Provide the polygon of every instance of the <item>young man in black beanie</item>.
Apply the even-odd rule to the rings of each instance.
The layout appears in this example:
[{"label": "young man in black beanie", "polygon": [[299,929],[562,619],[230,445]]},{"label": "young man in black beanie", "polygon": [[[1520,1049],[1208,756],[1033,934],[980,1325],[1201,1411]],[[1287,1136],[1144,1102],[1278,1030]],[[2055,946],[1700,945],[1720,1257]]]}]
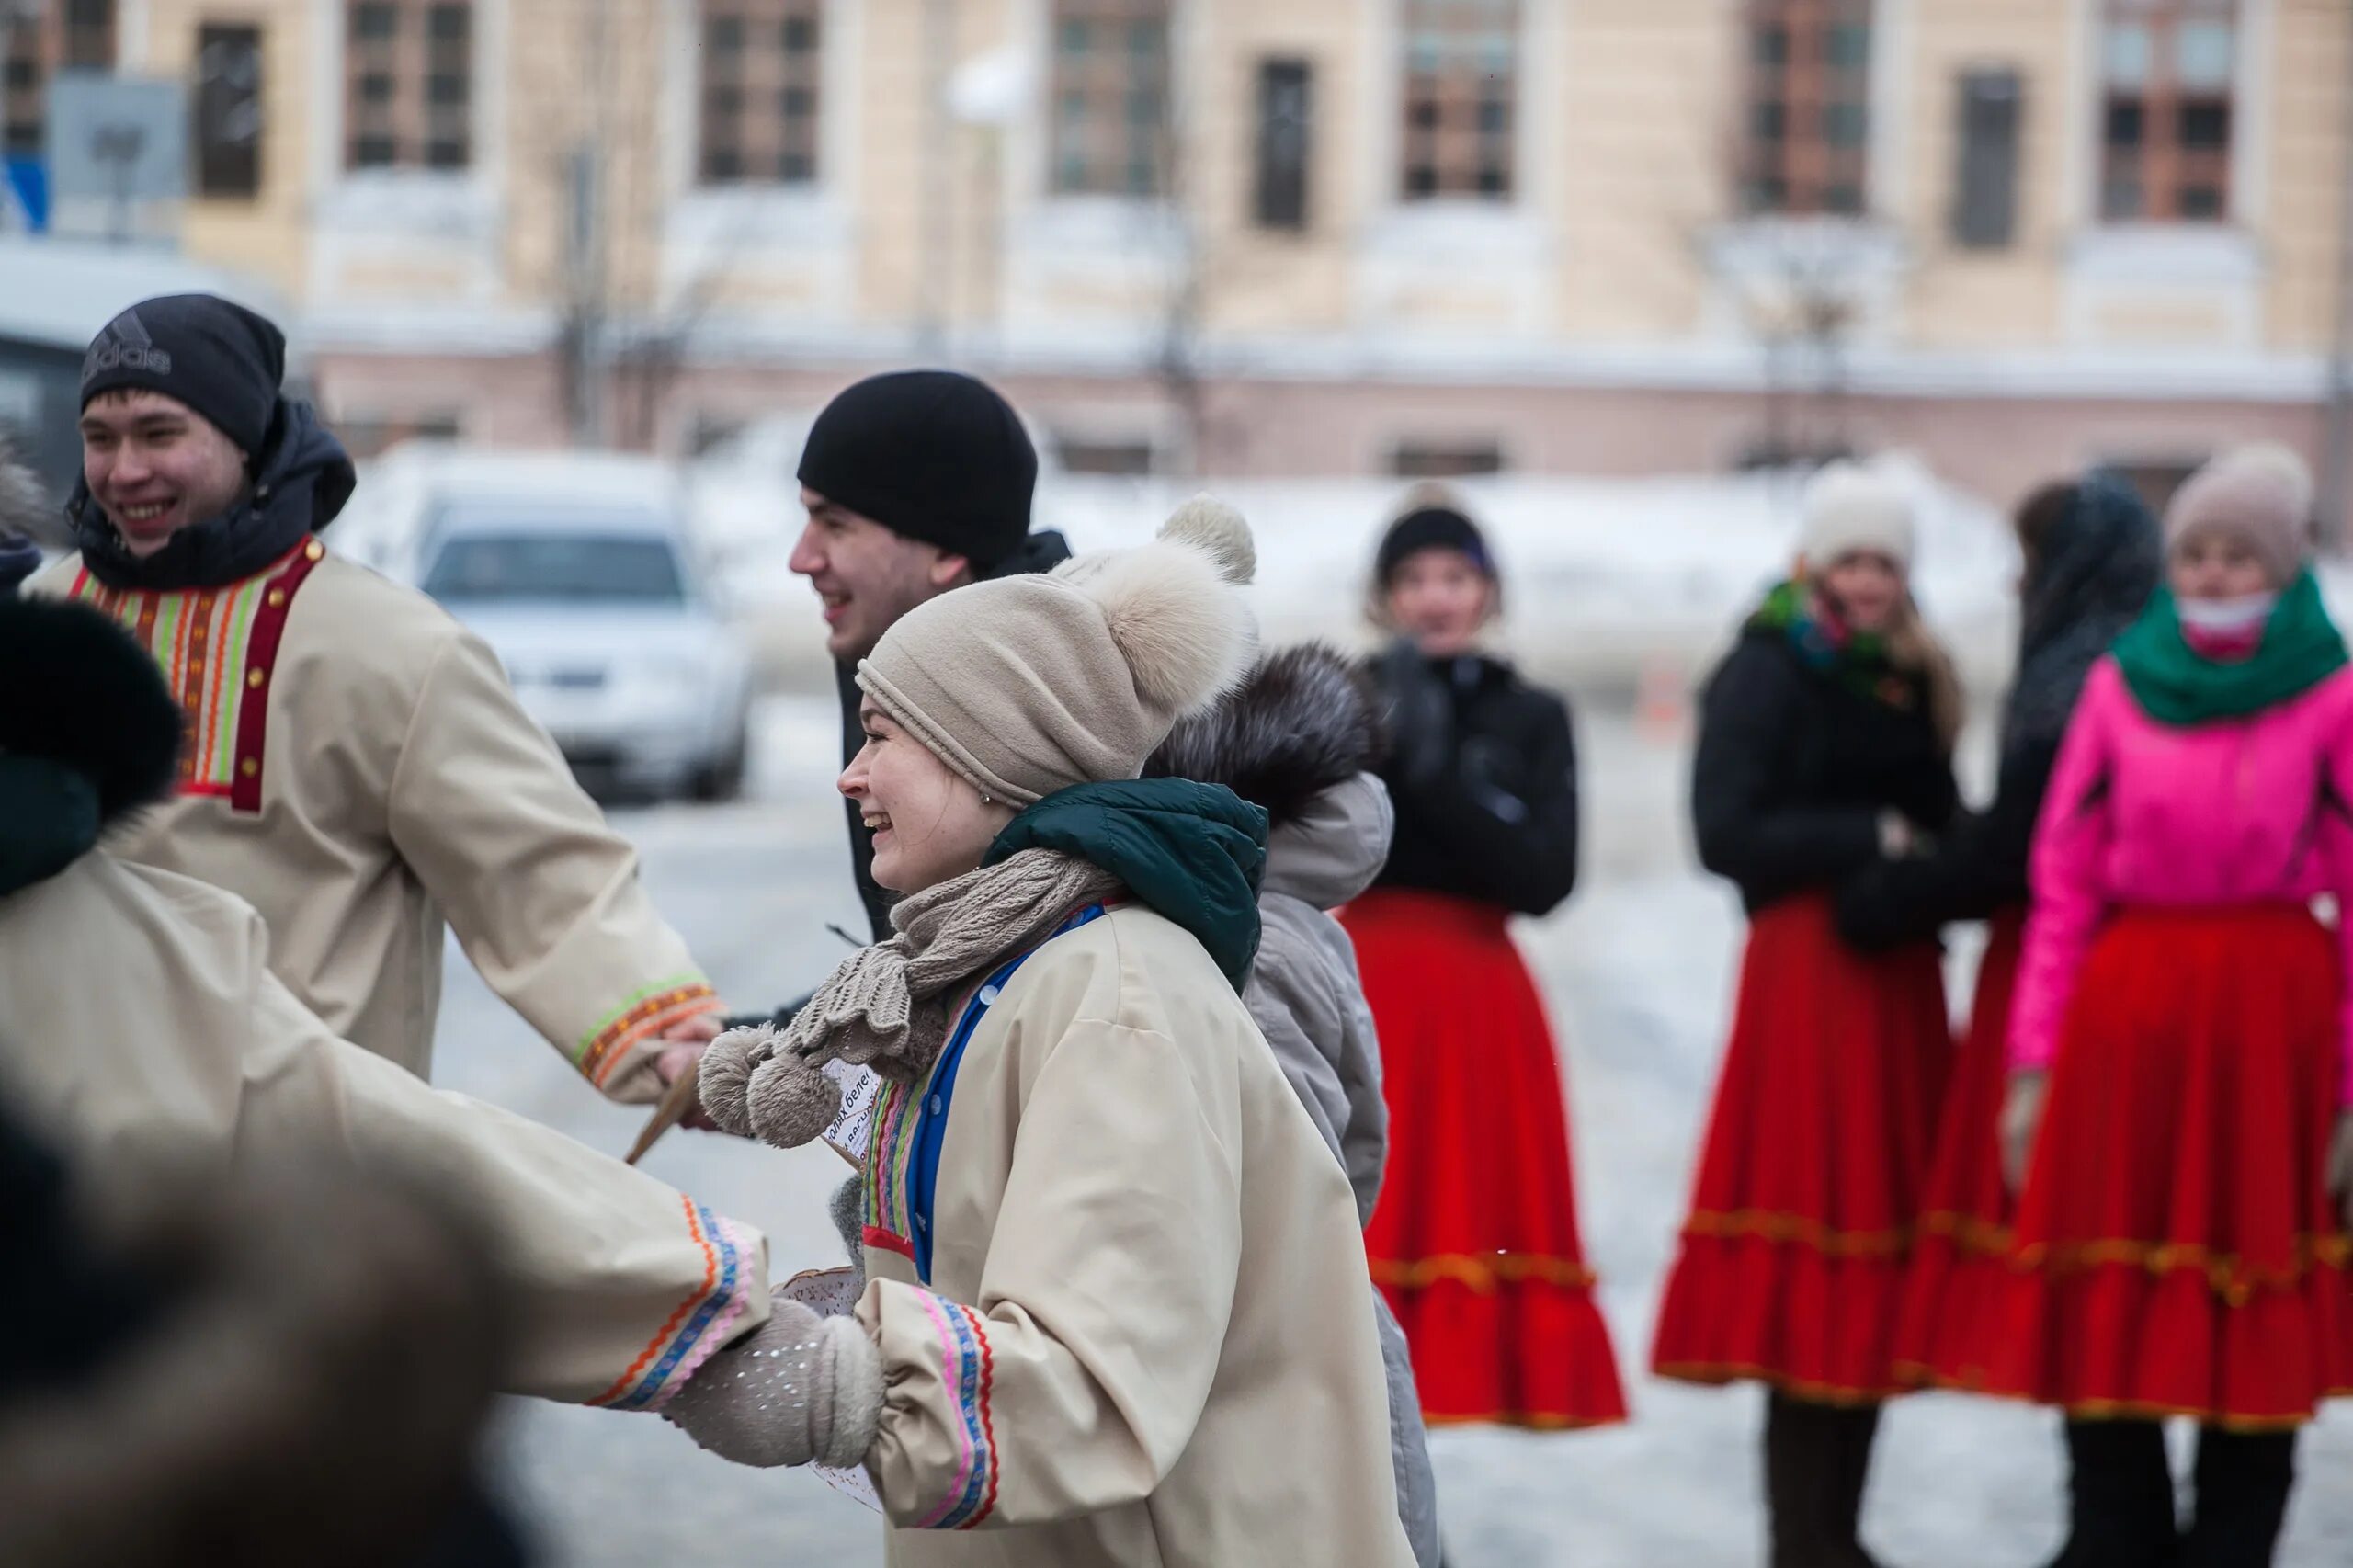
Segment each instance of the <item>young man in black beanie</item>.
[{"label": "young man in black beanie", "polygon": [[84,473],[66,508],[77,551],[30,579],[24,591],[89,601],[121,621],[159,663],[185,715],[174,795],[130,824],[112,846],[123,858],[235,892],[260,913],[270,933],[270,970],[336,1034],[425,1076],[438,1009],[445,921],[487,983],[611,1098],[647,1102],[686,1072],[717,1028],[718,999],[639,885],[637,858],[575,783],[555,746],[520,708],[494,653],[426,597],[334,556],[320,539],[354,491],[354,466],[307,404],[282,396],[283,336],[259,314],[208,294],[152,299],[121,312],[90,345],[82,377]]},{"label": "young man in black beanie", "polygon": [[[897,619],[924,602],[972,581],[1051,569],[1071,554],[1059,532],[1030,532],[1030,511],[1038,468],[1037,455],[1017,415],[1002,396],[975,378],[943,369],[886,373],[859,381],[833,399],[812,427],[798,472],[809,520],[791,555],[790,569],[809,578],[820,597],[844,713],[844,766],[863,744],[855,667]],[[854,875],[877,942],[890,937],[889,897],[871,879],[872,838],[855,802],[847,803]]]}]

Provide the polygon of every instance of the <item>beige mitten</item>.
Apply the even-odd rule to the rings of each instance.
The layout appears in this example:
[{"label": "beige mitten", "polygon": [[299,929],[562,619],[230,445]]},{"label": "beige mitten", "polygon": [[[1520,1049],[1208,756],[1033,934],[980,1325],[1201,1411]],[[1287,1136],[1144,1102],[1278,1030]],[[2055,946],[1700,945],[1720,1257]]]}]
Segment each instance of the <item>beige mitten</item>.
[{"label": "beige mitten", "polygon": [[705,1449],[736,1463],[760,1467],[794,1466],[815,1462],[844,1469],[862,1463],[878,1427],[884,1392],[879,1353],[854,1318],[820,1316],[798,1302],[778,1294],[771,1297],[771,1316],[758,1330],[713,1355],[667,1403],[661,1414]]},{"label": "beige mitten", "polygon": [[2047,1073],[2038,1070],[2016,1072],[2009,1078],[1999,1121],[2003,1170],[2006,1186],[2014,1198],[2022,1192],[2029,1169],[2047,1096]]},{"label": "beige mitten", "polygon": [[2337,1198],[2340,1205],[2340,1219],[2347,1233],[2353,1233],[2353,1108],[2339,1113],[2330,1156],[2328,1181],[2330,1192]]}]

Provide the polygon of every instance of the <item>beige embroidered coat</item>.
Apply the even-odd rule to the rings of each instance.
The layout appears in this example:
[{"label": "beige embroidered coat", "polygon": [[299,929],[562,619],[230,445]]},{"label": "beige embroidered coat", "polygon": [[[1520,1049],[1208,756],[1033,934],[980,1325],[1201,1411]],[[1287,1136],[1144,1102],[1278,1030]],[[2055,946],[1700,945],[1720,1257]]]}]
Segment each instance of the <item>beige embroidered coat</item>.
[{"label": "beige embroidered coat", "polygon": [[1044,944],[1014,972],[960,1060],[933,1190],[931,1284],[917,1281],[912,1193],[919,1176],[917,1107],[936,1090],[892,1090],[878,1107],[868,1157],[867,1290],[858,1315],[879,1343],[886,1374],[886,1409],[868,1465],[892,1523],[887,1551],[892,1564],[1047,1568],[1345,1564],[1352,1568],[1407,1568],[1413,1560],[1396,1516],[1382,1370],[1351,1190],[1232,988],[1191,936],[1141,906],[1125,906]]},{"label": "beige embroidered coat", "polygon": [[154,653],[188,714],[179,793],[108,841],[121,858],[211,882],[247,900],[267,922],[278,976],[335,1034],[427,1076],[439,995],[444,920],[487,983],[611,1098],[643,1102],[660,1093],[650,1062],[661,1029],[720,1006],[677,936],[656,915],[640,884],[637,856],[576,784],[554,745],[521,708],[493,653],[426,597],[341,559],[313,539],[255,577],[222,589],[165,593],[108,591],[71,555],[37,575],[25,589],[86,599],[115,615]]},{"label": "beige embroidered coat", "polygon": [[332,1035],[268,971],[263,922],[238,898],[193,880],[120,862],[101,851],[0,903],[0,1089],[67,1153],[102,1212],[123,1195],[223,1174],[239,1157],[283,1153],[347,1159],[362,1170],[397,1168],[436,1180],[492,1226],[522,1299],[512,1392],[621,1408],[657,1407],[714,1349],[767,1317],[766,1243],[647,1176],[502,1109],[427,1085],[412,1074]]}]

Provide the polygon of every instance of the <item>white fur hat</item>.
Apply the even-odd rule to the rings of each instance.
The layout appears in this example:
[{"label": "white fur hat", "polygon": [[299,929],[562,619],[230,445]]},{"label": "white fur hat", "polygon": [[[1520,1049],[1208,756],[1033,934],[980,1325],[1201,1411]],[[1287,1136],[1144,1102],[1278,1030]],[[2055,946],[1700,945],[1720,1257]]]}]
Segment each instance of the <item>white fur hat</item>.
[{"label": "white fur hat", "polygon": [[928,601],[895,622],[858,670],[858,685],[892,719],[990,797],[1020,808],[1073,784],[1136,778],[1178,718],[1210,704],[1239,683],[1256,656],[1256,622],[1238,590],[1255,573],[1255,551],[1247,526],[1233,508],[1207,496],[1180,506],[1150,545],[1077,557],[1047,575],[1026,574],[978,583]]},{"label": "white fur hat", "polygon": [[1916,525],[1913,506],[1904,491],[1892,478],[1854,462],[1839,461],[1825,465],[1810,479],[1802,498],[1799,554],[1811,569],[1822,572],[1847,555],[1868,551],[1887,556],[1902,573],[1909,574],[1916,551]]}]

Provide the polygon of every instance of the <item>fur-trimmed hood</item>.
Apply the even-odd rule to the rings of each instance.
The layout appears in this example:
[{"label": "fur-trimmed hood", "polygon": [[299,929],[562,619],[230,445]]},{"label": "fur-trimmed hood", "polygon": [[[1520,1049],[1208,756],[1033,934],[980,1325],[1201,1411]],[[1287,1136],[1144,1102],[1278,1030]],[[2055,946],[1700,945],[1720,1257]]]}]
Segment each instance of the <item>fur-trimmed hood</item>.
[{"label": "fur-trimmed hood", "polygon": [[0,896],[55,874],[92,847],[104,828],[170,792],[181,739],[182,713],[153,661],[128,634],[102,613],[74,602],[12,598],[0,601],[0,669],[8,673],[0,689]]},{"label": "fur-trimmed hood", "polygon": [[1371,774],[1387,744],[1380,704],[1361,666],[1324,644],[1308,642],[1265,656],[1224,702],[1181,721],[1146,767],[1146,776],[1170,776],[1224,785],[1269,813],[1270,830],[1265,886],[1328,910],[1347,902],[1369,886],[1386,860],[1394,821],[1386,790]]}]

